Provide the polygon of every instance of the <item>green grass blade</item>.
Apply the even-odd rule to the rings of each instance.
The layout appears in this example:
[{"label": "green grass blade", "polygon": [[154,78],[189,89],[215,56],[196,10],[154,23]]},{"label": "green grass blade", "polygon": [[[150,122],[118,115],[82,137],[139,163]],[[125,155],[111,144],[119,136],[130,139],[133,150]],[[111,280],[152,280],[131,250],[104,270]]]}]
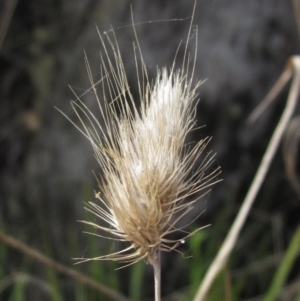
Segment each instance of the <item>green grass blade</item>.
[{"label": "green grass blade", "polygon": [[141,261],[132,266],[132,269],[130,283],[130,300],[135,301],[143,300],[142,299],[142,290],[144,277],[145,267],[145,262]]},{"label": "green grass blade", "polygon": [[277,271],[269,289],[265,296],[264,295],[263,301],[272,301],[276,300],[279,294],[281,289],[284,284],[289,273],[299,253],[300,249],[300,226],[298,226],[297,230],[296,230],[294,235],[282,261]]}]

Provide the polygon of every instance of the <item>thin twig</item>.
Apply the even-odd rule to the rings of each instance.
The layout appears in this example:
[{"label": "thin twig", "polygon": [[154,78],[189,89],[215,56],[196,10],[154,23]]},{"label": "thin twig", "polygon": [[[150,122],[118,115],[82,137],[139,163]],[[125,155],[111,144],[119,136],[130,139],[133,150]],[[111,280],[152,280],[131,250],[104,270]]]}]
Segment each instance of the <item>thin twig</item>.
[{"label": "thin twig", "polygon": [[115,291],[97,282],[85,275],[67,267],[47,257],[40,253],[36,250],[13,238],[0,231],[0,240],[7,245],[36,260],[43,264],[43,265],[51,267],[57,271],[70,277],[81,283],[86,285],[108,296],[114,300],[119,301],[130,301],[126,297]]},{"label": "thin twig", "polygon": [[293,69],[291,68],[285,68],[285,69],[277,81],[269,92],[266,96],[260,103],[254,111],[252,112],[247,121],[249,123],[254,123],[259,117],[262,113],[278,95],[282,90],[287,83],[291,78],[293,73]]},{"label": "thin twig", "polygon": [[243,226],[257,194],[269,168],[272,160],[282,138],[284,132],[295,108],[299,91],[300,81],[300,57],[294,56],[289,60],[286,68],[294,68],[294,76],[288,97],[287,103],[281,118],[273,134],[267,149],[263,157],[260,165],[239,212],[231,228],[218,253],[205,276],[203,281],[200,286],[194,301],[203,301],[209,290],[215,278],[225,265],[230,254],[236,242],[240,232]]}]

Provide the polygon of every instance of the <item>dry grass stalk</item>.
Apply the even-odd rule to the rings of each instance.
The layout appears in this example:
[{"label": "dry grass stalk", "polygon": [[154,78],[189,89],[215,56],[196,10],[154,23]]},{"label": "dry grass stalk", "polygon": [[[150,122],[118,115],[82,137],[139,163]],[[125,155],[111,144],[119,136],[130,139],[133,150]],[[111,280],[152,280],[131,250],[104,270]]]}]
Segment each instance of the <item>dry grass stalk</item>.
[{"label": "dry grass stalk", "polygon": [[256,119],[284,86],[293,74],[293,79],[291,85],[286,106],[270,140],[269,144],[258,169],[246,195],[238,214],[221,247],[217,255],[210,266],[202,282],[194,299],[194,301],[204,301],[214,281],[219,273],[224,267],[232,250],[235,245],[244,224],[259,190],[263,182],[286,129],[296,106],[300,88],[300,56],[292,56],[288,61],[284,71],[275,85],[271,90],[258,108],[252,113],[250,120],[252,121]]},{"label": "dry grass stalk", "polygon": [[[66,266],[44,255],[38,251],[19,241],[10,236],[6,235],[5,233],[0,230],[0,241],[1,241],[8,246],[15,249],[20,252],[45,266],[47,266],[55,270],[60,273],[65,275],[75,280],[76,281],[85,285],[108,296],[111,300],[120,301],[130,301],[126,297],[110,288],[100,283],[77,271],[69,268]],[[3,281],[1,284],[3,285]],[[1,285],[0,290],[1,292]]]}]

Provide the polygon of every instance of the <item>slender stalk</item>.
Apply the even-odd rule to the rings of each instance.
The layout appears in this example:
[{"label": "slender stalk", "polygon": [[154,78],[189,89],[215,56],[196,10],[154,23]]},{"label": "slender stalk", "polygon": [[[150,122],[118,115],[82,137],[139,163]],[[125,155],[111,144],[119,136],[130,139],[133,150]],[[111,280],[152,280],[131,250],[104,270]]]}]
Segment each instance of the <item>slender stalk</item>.
[{"label": "slender stalk", "polygon": [[203,301],[216,277],[225,265],[230,254],[236,242],[257,194],[260,188],[272,161],[273,158],[281,140],[284,132],[294,111],[299,93],[300,73],[300,56],[293,56],[288,62],[287,69],[294,70],[294,75],[290,90],[288,97],[287,104],[284,110],[281,118],[274,132],[257,172],[246,196],[239,212],[233,224],[218,253],[205,276],[193,301]]},{"label": "slender stalk", "polygon": [[154,271],[154,275],[155,293],[155,301],[161,301],[161,252],[159,248],[157,248],[151,257],[150,255],[149,258],[149,262],[153,267]]},{"label": "slender stalk", "polygon": [[13,238],[0,231],[0,241],[26,255],[27,256],[32,258],[38,261],[44,265],[52,268],[59,272],[68,276],[79,282],[92,288],[103,293],[108,296],[113,300],[118,301],[129,301],[126,297],[106,286],[97,282],[81,273],[67,267],[45,256],[36,250]]},{"label": "slender stalk", "polygon": [[161,299],[161,270],[160,255],[160,251],[159,253],[159,262],[153,266],[154,268],[154,272],[155,290],[155,301],[160,301]]}]

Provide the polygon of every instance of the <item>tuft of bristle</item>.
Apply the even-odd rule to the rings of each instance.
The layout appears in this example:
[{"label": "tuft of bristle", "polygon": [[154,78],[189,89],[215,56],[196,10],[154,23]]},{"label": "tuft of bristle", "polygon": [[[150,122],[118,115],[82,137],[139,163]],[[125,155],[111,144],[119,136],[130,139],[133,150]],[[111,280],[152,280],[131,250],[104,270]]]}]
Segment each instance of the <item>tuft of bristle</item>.
[{"label": "tuft of bristle", "polygon": [[[99,203],[90,203],[86,209],[108,224],[104,226],[93,222],[83,221],[88,225],[110,234],[114,239],[129,242],[130,246],[118,252],[94,258],[79,259],[80,261],[97,260],[114,260],[129,264],[144,258],[150,261],[158,251],[171,251],[192,234],[176,227],[180,220],[193,209],[194,203],[198,201],[200,190],[203,196],[216,181],[221,169],[217,168],[208,174],[207,170],[214,160],[214,155],[209,153],[203,157],[203,152],[209,141],[209,137],[201,140],[193,146],[186,145],[186,137],[195,127],[195,112],[197,92],[201,82],[193,83],[193,68],[190,76],[188,72],[188,58],[186,46],[184,62],[181,69],[176,71],[174,65],[169,71],[166,67],[158,70],[156,80],[151,85],[137,39],[138,54],[136,58],[140,104],[138,108],[130,92],[126,74],[116,38],[113,32],[113,38],[99,34],[104,51],[101,68],[102,76],[101,82],[103,95],[98,95],[97,90],[98,83],[94,82],[87,58],[86,62],[88,73],[104,123],[103,127],[95,116],[78,96],[71,104],[82,124],[81,132],[90,140],[97,160],[103,173],[99,178],[99,190],[96,194]],[[177,240],[172,240],[169,235],[177,231],[184,234]],[[112,50],[113,56],[108,55]],[[199,167],[200,158],[202,162]]]}]

